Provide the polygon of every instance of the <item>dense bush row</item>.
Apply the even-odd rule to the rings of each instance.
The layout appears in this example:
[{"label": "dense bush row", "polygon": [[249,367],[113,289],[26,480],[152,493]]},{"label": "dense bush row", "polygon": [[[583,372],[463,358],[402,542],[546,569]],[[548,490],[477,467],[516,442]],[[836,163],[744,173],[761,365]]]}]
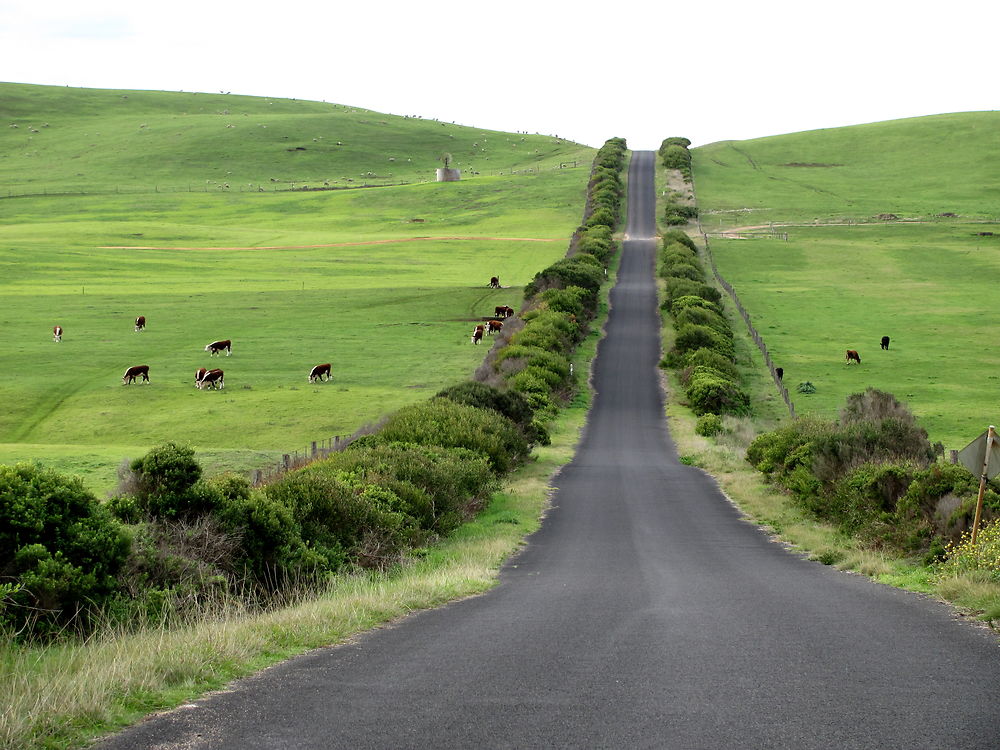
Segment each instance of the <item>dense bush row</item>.
[{"label": "dense bush row", "polygon": [[[674,229],[665,232],[659,258],[659,273],[664,282],[663,308],[669,311],[674,321],[676,343],[660,365],[677,369],[690,406],[696,415],[747,414],[750,410],[750,398],[740,386],[740,379],[735,363],[734,336],[728,320],[723,313],[721,292],[705,282],[706,275],[693,242],[683,231]],[[701,434],[710,435],[722,428],[716,420],[705,420],[697,427]]]},{"label": "dense bush row", "polygon": [[[664,140],[658,151],[662,163],[665,168],[679,170],[688,183],[692,179],[691,156],[689,150],[690,140],[680,137],[672,137]],[[681,202],[679,193],[672,192],[666,196],[663,222],[668,226],[678,226],[687,224],[689,220],[699,217],[697,207]]]},{"label": "dense bush row", "polygon": [[[797,419],[789,425],[756,438],[747,451],[747,460],[790,493],[799,504],[823,519],[836,523],[845,531],[875,545],[889,547],[907,554],[925,554],[929,560],[940,556],[948,542],[956,542],[972,521],[979,482],[965,467],[934,461],[941,448],[930,444],[925,430],[919,426],[908,409],[890,394],[872,388],[849,397],[838,420]],[[1000,517],[1000,487],[991,481],[985,496],[985,519]]]},{"label": "dense bush row", "polygon": [[123,623],[168,618],[172,613],[235,597],[265,603],[294,586],[311,585],[338,571],[353,568],[385,568],[454,529],[482,507],[503,476],[526,458],[532,444],[548,442],[546,424],[573,383],[569,357],[597,309],[598,293],[615,246],[612,238],[621,210],[625,142],[615,138],[598,151],[576,252],[539,273],[530,286],[529,303],[508,343],[493,356],[491,383],[468,381],[444,390],[432,399],[397,410],[375,432],[353,441],[346,449],[260,488],[233,474],[206,480],[191,448],[169,443],[122,467],[117,495],[102,504],[77,481],[32,465],[0,466],[0,628],[28,637],[49,637],[67,629],[84,632],[93,626],[95,614]]}]

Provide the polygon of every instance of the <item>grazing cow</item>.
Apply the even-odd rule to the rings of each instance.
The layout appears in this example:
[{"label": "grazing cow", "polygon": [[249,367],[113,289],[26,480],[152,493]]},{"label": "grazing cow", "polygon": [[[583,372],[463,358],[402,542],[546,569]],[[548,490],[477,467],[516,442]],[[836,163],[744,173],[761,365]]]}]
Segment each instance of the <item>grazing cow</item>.
[{"label": "grazing cow", "polygon": [[783,368],[779,367],[775,367],[775,373],[778,380],[780,383],[783,379]]},{"label": "grazing cow", "polygon": [[56,325],[53,329],[53,340],[56,342],[61,342],[63,331],[62,326]]},{"label": "grazing cow", "polygon": [[200,388],[200,382],[206,373],[207,369],[203,367],[196,370],[195,382],[194,384],[196,388]]},{"label": "grazing cow", "polygon": [[211,343],[205,347],[205,351],[209,351],[211,356],[218,354],[225,349],[226,353],[226,356],[230,356],[231,352],[231,340],[219,340]]},{"label": "grazing cow", "polygon": [[138,332],[144,330],[145,326],[146,320],[144,316],[137,316],[135,323],[135,331]]},{"label": "grazing cow", "polygon": [[471,343],[478,344],[482,340],[484,333],[484,325],[477,325],[474,331],[471,339]]},{"label": "grazing cow", "polygon": [[327,380],[331,379],[331,364],[329,363],[315,365],[311,370],[309,376],[309,382],[312,383],[318,380],[322,381],[325,374]]},{"label": "grazing cow", "polygon": [[500,331],[503,327],[503,323],[498,320],[489,320],[486,325],[487,327],[487,334],[492,336],[492,334]]},{"label": "grazing cow", "polygon": [[150,382],[149,375],[149,365],[139,365],[128,367],[123,376],[123,384],[126,385],[135,382],[137,378],[141,378],[144,382]]},{"label": "grazing cow", "polygon": [[513,316],[515,312],[514,309],[508,306],[504,305],[505,306],[495,306],[495,318],[499,319],[502,318],[507,318]]},{"label": "grazing cow", "polygon": [[224,389],[224,371],[220,369],[213,369],[206,372],[202,377],[198,384],[199,389],[204,389],[206,386],[212,389]]},{"label": "grazing cow", "polygon": [[493,276],[490,280],[490,287],[493,288],[500,288],[500,284],[499,279],[497,276]]},{"label": "grazing cow", "polygon": [[846,361],[848,365],[853,361],[858,362],[856,363],[861,364],[861,360],[859,354],[856,350],[846,350]]},{"label": "grazing cow", "polygon": [[881,349],[885,350],[889,349],[890,340],[890,336],[883,336],[881,339]]}]

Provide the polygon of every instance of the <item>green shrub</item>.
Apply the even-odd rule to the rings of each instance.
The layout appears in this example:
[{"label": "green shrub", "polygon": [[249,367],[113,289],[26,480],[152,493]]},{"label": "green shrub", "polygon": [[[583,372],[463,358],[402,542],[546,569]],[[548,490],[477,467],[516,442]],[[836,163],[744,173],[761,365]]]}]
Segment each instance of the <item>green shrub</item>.
[{"label": "green shrub", "polygon": [[26,635],[49,635],[70,624],[86,627],[88,615],[107,601],[117,589],[116,576],[128,554],[129,540],[121,526],[77,478],[66,477],[31,464],[0,467],[0,581],[11,584],[14,590],[7,594],[7,604],[0,612],[0,624],[22,631]]},{"label": "green shrub", "polygon": [[564,289],[549,289],[542,293],[541,298],[549,310],[574,316],[579,319],[584,317],[585,313],[591,313],[597,296],[582,287],[571,286]]},{"label": "green shrub", "polygon": [[1000,520],[981,526],[977,536],[976,543],[972,544],[970,535],[966,535],[948,545],[944,550],[945,558],[936,568],[937,579],[961,575],[971,575],[1000,583]]},{"label": "green shrub", "polygon": [[602,225],[610,227],[616,227],[618,219],[614,211],[606,207],[598,207],[585,222],[585,226],[590,227],[597,225]]},{"label": "green shrub", "polygon": [[739,374],[736,366],[731,359],[720,353],[712,349],[704,348],[699,348],[687,353],[684,359],[685,364],[690,367],[705,366],[710,367],[717,370],[735,382],[739,382]]},{"label": "green shrub", "polygon": [[732,338],[724,335],[709,326],[692,324],[687,324],[677,327],[674,349],[682,354],[702,348],[706,348],[717,352],[730,359],[734,356],[734,344]]},{"label": "green shrub", "polygon": [[686,325],[698,325],[708,327],[729,339],[733,339],[733,333],[728,320],[721,315],[707,308],[688,307],[679,311],[675,316],[675,325],[679,328]]},{"label": "green shrub", "polygon": [[695,432],[699,435],[710,437],[718,434],[723,431],[722,419],[719,415],[712,413],[706,413],[699,417],[696,423]]},{"label": "green shrub", "polygon": [[707,413],[743,415],[750,412],[750,397],[734,383],[709,368],[696,368],[689,381],[686,392],[690,407],[697,416]]},{"label": "green shrub", "polygon": [[700,267],[689,264],[672,263],[664,266],[661,275],[664,278],[680,278],[689,279],[695,281],[703,281],[705,277],[704,272]]},{"label": "green shrub", "polygon": [[[570,372],[570,363],[567,358],[559,354],[537,346],[529,346],[517,344],[510,344],[499,351],[496,360],[496,366],[500,369],[509,373],[520,370],[527,366],[543,367],[559,375],[564,380],[568,379]],[[517,362],[516,366],[510,367],[501,365]]]},{"label": "green shrub", "polygon": [[675,316],[685,309],[692,307],[707,309],[715,312],[721,316],[723,314],[721,305],[717,302],[713,302],[697,295],[682,295],[672,300],[669,306],[669,308]]},{"label": "green shrub", "polygon": [[812,447],[815,440],[833,429],[833,425],[828,422],[812,418],[798,418],[790,424],[773,431],[761,434],[752,441],[746,452],[746,459],[758,470],[766,474],[772,474],[779,478],[800,466],[811,470],[812,460]]},{"label": "green shrub", "polygon": [[854,422],[839,426],[816,440],[814,448],[814,460],[813,471],[819,479],[825,482],[831,482],[841,478],[860,465],[871,462],[911,462],[923,468],[929,465],[934,457],[926,432],[912,421],[895,417],[885,419]]},{"label": "green shrub", "polygon": [[697,247],[688,234],[681,230],[667,230],[663,235],[663,246],[665,247],[671,243],[679,243],[684,245],[697,254]]},{"label": "green shrub", "polygon": [[537,274],[534,278],[525,288],[525,298],[529,299],[538,293],[550,288],[565,288],[574,285],[597,293],[605,279],[605,274],[599,261],[594,257],[584,253],[580,253],[570,258],[566,258],[558,261]]},{"label": "green shrub", "polygon": [[397,561],[416,536],[413,519],[392,507],[399,504],[398,498],[387,489],[372,486],[354,487],[344,478],[318,472],[297,471],[266,487],[266,494],[273,501],[288,507],[299,526],[302,539],[322,560],[325,570],[335,571],[348,562],[367,567],[384,567]]},{"label": "green shrub", "polygon": [[393,414],[379,432],[369,437],[376,443],[404,442],[451,447],[466,448],[487,457],[494,471],[502,474],[508,471],[528,453],[528,443],[512,421],[494,412],[463,405],[439,397],[428,401],[404,407]]},{"label": "green shrub", "polygon": [[131,462],[130,469],[134,474],[135,498],[138,508],[145,514],[153,518],[190,518],[212,511],[216,497],[202,485],[198,484],[202,471],[200,464],[195,460],[193,448],[170,442],[152,449],[146,455]]},{"label": "green shrub", "polygon": [[667,299],[670,303],[670,309],[673,310],[673,300],[687,296],[696,296],[718,305],[722,299],[721,293],[713,287],[705,283],[686,279],[667,279],[665,286]]}]

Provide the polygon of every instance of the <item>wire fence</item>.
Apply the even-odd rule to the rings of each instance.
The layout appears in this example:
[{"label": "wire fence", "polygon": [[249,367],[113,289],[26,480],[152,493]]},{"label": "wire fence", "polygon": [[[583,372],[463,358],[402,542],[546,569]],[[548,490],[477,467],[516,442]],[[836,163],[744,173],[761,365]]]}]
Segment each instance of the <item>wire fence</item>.
[{"label": "wire fence", "polygon": [[317,441],[313,441],[301,450],[283,454],[280,462],[261,469],[254,469],[247,472],[251,483],[255,487],[268,484],[279,479],[290,471],[301,468],[313,462],[326,458],[332,453],[344,450],[351,441],[351,435],[339,435]]},{"label": "wire fence", "polygon": [[752,323],[749,313],[733,287],[720,273],[716,265],[711,249],[708,235],[699,227],[704,246],[704,253],[708,260],[714,276],[720,285],[729,295],[744,321],[751,336],[759,349],[768,368],[779,394],[787,406],[791,417],[795,418],[795,409],[788,390],[783,383],[782,379],[770,355],[765,342]]}]

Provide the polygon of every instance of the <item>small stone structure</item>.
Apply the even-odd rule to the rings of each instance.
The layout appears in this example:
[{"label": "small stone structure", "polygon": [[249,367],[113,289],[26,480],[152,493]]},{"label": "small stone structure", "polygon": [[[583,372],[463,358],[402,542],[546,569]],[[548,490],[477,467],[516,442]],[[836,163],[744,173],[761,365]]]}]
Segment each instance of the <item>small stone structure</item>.
[{"label": "small stone structure", "polygon": [[436,181],[440,182],[459,181],[461,172],[459,169],[447,167],[436,169]]}]

